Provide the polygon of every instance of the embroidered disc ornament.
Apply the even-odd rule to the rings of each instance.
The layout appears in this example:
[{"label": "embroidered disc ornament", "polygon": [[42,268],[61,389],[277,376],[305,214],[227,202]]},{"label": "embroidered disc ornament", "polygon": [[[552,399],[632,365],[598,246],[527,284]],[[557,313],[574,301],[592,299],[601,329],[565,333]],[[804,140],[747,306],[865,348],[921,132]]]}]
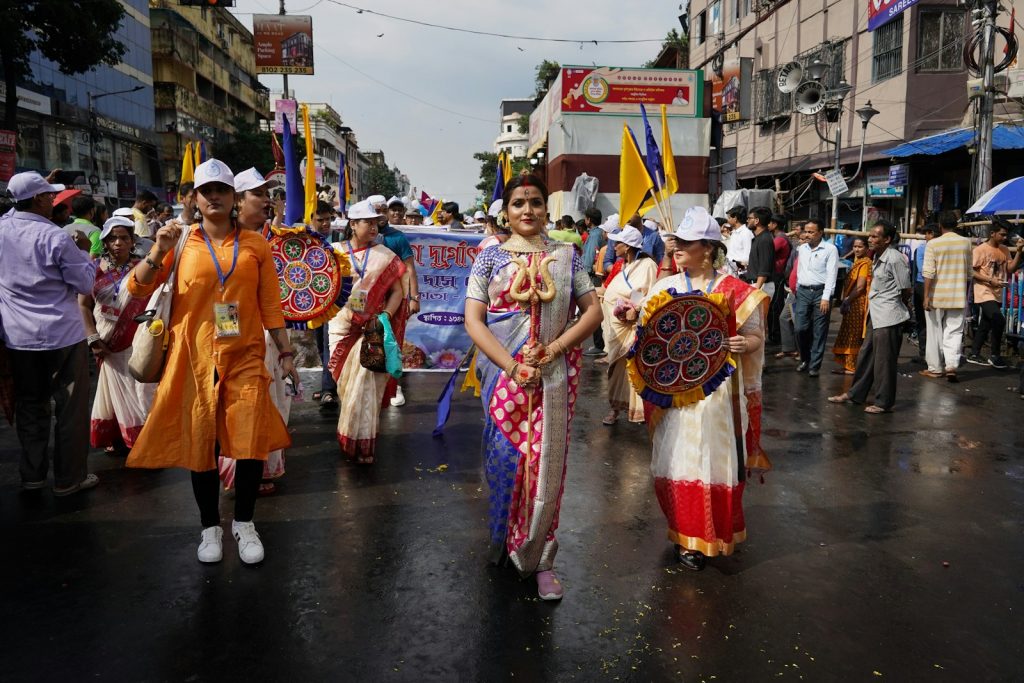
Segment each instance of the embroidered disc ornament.
[{"label": "embroidered disc ornament", "polygon": [[272,235],[269,240],[275,269],[278,276],[282,309],[285,319],[291,323],[306,323],[323,318],[335,305],[341,289],[342,275],[334,253],[316,236],[306,233]]},{"label": "embroidered disc ornament", "polygon": [[636,341],[630,352],[628,363],[630,379],[637,392],[646,400],[662,407],[687,405],[703,399],[717,388],[735,369],[726,345],[731,332],[728,308],[723,297],[686,294],[677,296],[664,291],[647,302],[642,313]]}]

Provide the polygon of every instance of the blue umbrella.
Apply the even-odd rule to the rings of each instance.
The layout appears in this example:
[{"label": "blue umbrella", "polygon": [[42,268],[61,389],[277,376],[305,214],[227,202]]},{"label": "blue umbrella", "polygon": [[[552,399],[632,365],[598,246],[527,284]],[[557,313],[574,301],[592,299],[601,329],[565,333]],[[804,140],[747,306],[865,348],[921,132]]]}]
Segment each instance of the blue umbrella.
[{"label": "blue umbrella", "polygon": [[994,187],[979,198],[965,213],[971,214],[1013,214],[1024,213],[1024,177],[1017,177],[1004,182]]}]

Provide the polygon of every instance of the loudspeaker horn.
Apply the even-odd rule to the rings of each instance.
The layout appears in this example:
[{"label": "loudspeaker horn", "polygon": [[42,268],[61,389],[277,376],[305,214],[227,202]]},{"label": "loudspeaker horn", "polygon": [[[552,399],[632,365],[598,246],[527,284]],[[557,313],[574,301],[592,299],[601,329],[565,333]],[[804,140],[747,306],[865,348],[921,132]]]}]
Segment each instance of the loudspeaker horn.
[{"label": "loudspeaker horn", "polygon": [[803,68],[799,62],[792,61],[780,68],[777,78],[777,86],[780,91],[787,94],[792,92],[797,89],[801,82],[803,73]]},{"label": "loudspeaker horn", "polygon": [[811,115],[816,114],[824,108],[825,104],[824,96],[825,92],[824,87],[819,83],[815,81],[805,81],[799,85],[795,92],[796,104],[796,109],[800,114]]}]

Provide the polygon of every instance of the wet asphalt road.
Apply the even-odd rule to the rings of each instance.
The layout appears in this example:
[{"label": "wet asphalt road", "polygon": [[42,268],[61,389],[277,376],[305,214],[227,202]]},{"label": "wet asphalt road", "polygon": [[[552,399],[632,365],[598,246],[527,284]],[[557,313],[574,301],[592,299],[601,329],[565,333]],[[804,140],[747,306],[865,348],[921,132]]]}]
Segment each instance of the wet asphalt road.
[{"label": "wet asphalt road", "polygon": [[[407,406],[384,412],[377,465],[366,469],[340,461],[331,421],[307,403],[293,409],[286,476],[275,495],[258,501],[256,520],[268,558],[259,568],[242,567],[226,534],[224,563],[202,567],[194,557],[200,527],[186,473],[129,471],[117,460],[96,452],[90,466],[103,478],[99,489],[68,499],[18,493],[16,439],[9,425],[0,428],[0,680],[258,681],[768,681],[1024,681],[1024,439],[1021,428],[1024,403],[1008,390],[1017,373],[967,367],[960,385],[901,376],[896,414],[878,417],[824,403],[845,378],[798,376],[791,361],[769,361],[765,376],[765,447],[776,466],[764,485],[750,484],[745,497],[749,539],[731,558],[717,559],[700,575],[677,568],[653,490],[646,433],[640,425],[600,426],[605,409],[603,372],[587,359],[575,421],[557,564],[567,592],[562,605],[537,601],[534,583],[485,562],[486,491],[479,452],[480,407],[467,393],[459,398],[444,440],[430,438],[442,375],[412,375],[406,379]],[[230,521],[230,499],[221,508],[226,528]]]}]

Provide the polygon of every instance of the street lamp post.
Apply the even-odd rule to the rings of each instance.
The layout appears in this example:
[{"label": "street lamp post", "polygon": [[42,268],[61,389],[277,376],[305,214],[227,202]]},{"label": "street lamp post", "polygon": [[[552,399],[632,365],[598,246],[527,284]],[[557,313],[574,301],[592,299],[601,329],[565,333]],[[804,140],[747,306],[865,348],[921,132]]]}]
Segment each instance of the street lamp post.
[{"label": "street lamp post", "polygon": [[90,130],[89,140],[90,148],[90,155],[93,165],[93,173],[98,174],[98,166],[95,149],[95,141],[98,136],[96,120],[96,116],[94,110],[94,100],[110,96],[135,92],[144,89],[144,85],[139,85],[132,88],[123,90],[98,94],[94,95],[91,91],[87,92],[88,109]]}]

